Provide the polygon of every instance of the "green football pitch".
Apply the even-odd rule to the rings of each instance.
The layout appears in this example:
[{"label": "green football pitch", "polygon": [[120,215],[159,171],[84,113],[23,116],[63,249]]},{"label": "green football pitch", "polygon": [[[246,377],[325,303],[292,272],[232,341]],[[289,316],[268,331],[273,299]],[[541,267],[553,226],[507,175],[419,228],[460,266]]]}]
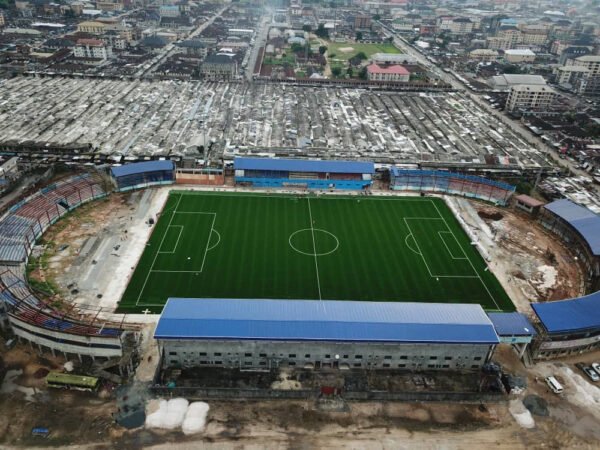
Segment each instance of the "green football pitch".
[{"label": "green football pitch", "polygon": [[118,306],[118,312],[160,312],[168,297],[219,298],[262,298],[479,303],[487,310],[512,311],[515,307],[442,199],[422,197],[388,197],[205,193],[186,191],[172,191]]}]

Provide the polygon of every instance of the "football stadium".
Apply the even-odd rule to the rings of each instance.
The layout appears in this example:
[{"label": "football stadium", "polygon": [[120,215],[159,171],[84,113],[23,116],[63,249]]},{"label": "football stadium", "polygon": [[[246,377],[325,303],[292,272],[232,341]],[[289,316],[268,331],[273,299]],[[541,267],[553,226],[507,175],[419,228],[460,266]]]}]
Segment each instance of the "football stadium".
[{"label": "football stadium", "polygon": [[[138,321],[157,322],[154,338],[158,343],[161,369],[186,369],[202,366],[256,369],[286,367],[480,370],[490,360],[498,343],[513,345],[521,356],[540,360],[598,348],[600,325],[596,314],[600,273],[599,247],[600,217],[567,199],[546,204],[522,195],[513,199],[514,186],[479,176],[440,171],[390,168],[387,186],[377,177],[373,163],[238,158],[230,167],[223,186],[197,186],[179,180],[175,163],[162,160],[116,166],[108,170],[58,178],[12,205],[0,222],[0,325],[41,350],[100,361],[121,373],[131,373],[140,335]],[[565,255],[580,263],[572,272],[582,280],[556,302],[509,289],[515,284],[529,282],[527,275],[514,270],[513,258],[519,258],[528,244],[543,262],[542,244],[528,237],[533,229],[546,245],[557,243],[565,252],[552,264],[569,266]],[[58,291],[44,292],[44,284],[32,279],[31,260],[49,260],[44,274],[58,279]],[[495,249],[505,244],[512,227],[520,227],[518,252]],[[486,220],[503,222],[501,232],[486,231]],[[73,212],[88,202],[92,204],[80,216]],[[97,208],[97,229],[90,217]],[[346,353],[335,361],[343,343]],[[48,246],[66,228],[64,237]],[[512,223],[502,217],[513,214]]]},{"label": "football stadium", "polygon": [[301,194],[291,195],[194,192],[177,190],[171,192],[119,306],[121,312],[141,312],[147,309],[158,314],[169,297],[207,298],[237,298],[398,301],[481,304],[486,310],[509,311],[514,309],[512,303],[442,199],[425,197],[406,197],[344,196]]}]

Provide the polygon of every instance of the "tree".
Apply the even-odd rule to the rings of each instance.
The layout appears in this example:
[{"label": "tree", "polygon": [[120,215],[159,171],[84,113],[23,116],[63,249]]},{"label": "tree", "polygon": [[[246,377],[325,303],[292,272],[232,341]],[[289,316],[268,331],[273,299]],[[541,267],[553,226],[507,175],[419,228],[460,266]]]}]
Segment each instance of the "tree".
[{"label": "tree", "polygon": [[319,54],[324,55],[327,51],[327,46],[320,46],[319,49]]},{"label": "tree", "polygon": [[366,80],[368,77],[367,68],[366,66],[362,68],[361,69],[358,74],[358,77],[363,80]]},{"label": "tree", "polygon": [[304,52],[305,48],[306,47],[298,43],[292,43],[290,48],[293,53],[297,53]]},{"label": "tree", "polygon": [[361,41],[363,38],[363,33],[359,31],[356,34],[356,41]]},{"label": "tree", "polygon": [[348,67],[347,71],[347,75],[350,77],[353,77],[353,71],[352,67]]},{"label": "tree", "polygon": [[529,182],[525,181],[522,181],[518,183],[516,187],[516,191],[520,194],[530,194],[530,193],[533,188],[533,187]]},{"label": "tree", "polygon": [[374,21],[378,21],[381,20],[381,16],[378,14],[376,14],[372,16],[372,18]]},{"label": "tree", "polygon": [[362,51],[356,54],[358,55],[355,55],[355,59],[356,58],[360,60],[364,60],[363,61],[368,59],[367,55],[363,52]]},{"label": "tree", "polygon": [[306,32],[310,32],[309,33],[312,31],[312,27],[310,25],[306,24],[304,26],[303,24],[302,30]]},{"label": "tree", "polygon": [[327,29],[325,29],[324,24],[319,24],[319,25],[315,33],[318,37],[323,38],[329,38],[329,33]]},{"label": "tree", "polygon": [[341,67],[337,66],[331,69],[332,75],[334,75],[336,78],[340,76],[342,71]]}]

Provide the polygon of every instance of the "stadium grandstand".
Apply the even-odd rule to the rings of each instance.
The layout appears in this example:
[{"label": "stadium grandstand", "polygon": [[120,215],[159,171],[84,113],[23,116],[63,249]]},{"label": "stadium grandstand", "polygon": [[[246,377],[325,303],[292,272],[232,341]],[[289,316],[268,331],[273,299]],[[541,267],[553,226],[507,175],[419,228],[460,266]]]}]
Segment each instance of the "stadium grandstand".
[{"label": "stadium grandstand", "polygon": [[490,180],[479,176],[467,175],[452,172],[431,170],[402,169],[393,166],[390,170],[390,189],[399,191],[430,192],[451,194],[484,200],[506,206],[516,187],[506,183]]},{"label": "stadium grandstand", "polygon": [[103,185],[103,179],[98,175],[85,174],[66,179],[48,186],[11,207],[7,214],[0,221],[0,264],[7,265],[24,263],[35,242],[48,227],[69,211],[84,203],[107,195]]},{"label": "stadium grandstand", "polygon": [[366,369],[480,370],[490,359],[499,340],[492,323],[480,305],[468,304],[296,300],[204,299],[170,298],[160,317],[154,336],[159,346],[163,368],[188,368],[205,366],[252,370],[268,369],[276,367]]},{"label": "stadium grandstand", "polygon": [[173,162],[168,160],[160,160],[156,161],[151,161],[129,164],[112,168],[111,173],[117,185],[117,190],[122,192],[130,190],[143,188],[151,186],[172,184],[175,183],[175,166]]},{"label": "stadium grandstand", "polygon": [[535,359],[548,359],[578,354],[600,348],[600,291],[580,298],[543,303],[533,303],[532,307],[539,321],[538,327],[539,337],[533,349],[533,355]]},{"label": "stadium grandstand", "polygon": [[539,323],[538,328],[539,334],[532,352],[535,359],[545,359],[566,356],[600,348],[600,217],[588,209],[569,200],[561,199],[543,206],[538,219],[543,226],[560,237],[576,255],[587,271],[586,289],[590,294],[582,297],[560,301],[531,304]]},{"label": "stadium grandstand", "polygon": [[590,210],[567,199],[561,199],[545,205],[540,211],[539,220],[544,227],[559,236],[569,246],[586,268],[588,290],[600,290],[600,217]]},{"label": "stadium grandstand", "polygon": [[310,189],[338,189],[357,190],[366,189],[371,186],[374,172],[374,163],[370,162],[278,159],[236,157],[234,161],[235,179],[236,184],[244,186],[263,187],[288,187]]},{"label": "stadium grandstand", "polygon": [[71,210],[87,202],[107,195],[103,178],[97,174],[83,174],[59,181],[28,197],[11,208],[0,221],[0,299],[2,316],[0,322],[3,327],[9,326],[16,336],[38,346],[40,350],[47,349],[53,353],[58,352],[79,357],[102,358],[115,361],[120,370],[130,371],[132,350],[139,336],[139,329],[135,326],[124,326],[123,320],[114,322],[100,318],[100,309],[72,305],[67,309],[58,309],[50,302],[42,299],[28,285],[25,274],[27,259],[36,241],[48,227]]}]

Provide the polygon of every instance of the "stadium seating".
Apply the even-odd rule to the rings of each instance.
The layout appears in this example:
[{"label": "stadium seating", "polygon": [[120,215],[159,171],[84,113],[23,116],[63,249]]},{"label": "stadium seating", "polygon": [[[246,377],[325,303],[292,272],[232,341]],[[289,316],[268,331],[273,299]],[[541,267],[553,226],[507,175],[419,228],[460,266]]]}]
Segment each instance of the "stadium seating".
[{"label": "stadium seating", "polygon": [[0,221],[0,268],[0,301],[4,301],[11,314],[21,321],[43,329],[87,336],[119,336],[123,331],[119,324],[92,321],[85,313],[72,311],[67,314],[54,308],[51,304],[38,299],[26,282],[24,264],[37,238],[53,223],[70,210],[86,202],[106,195],[100,175],[85,174],[69,178],[48,186],[12,207]]},{"label": "stadium seating", "polygon": [[505,205],[516,188],[508,184],[487,179],[482,177],[462,174],[444,171],[426,170],[404,170],[396,168],[390,169],[391,181],[390,187],[394,190],[426,192],[439,192],[480,199],[500,204]]}]

